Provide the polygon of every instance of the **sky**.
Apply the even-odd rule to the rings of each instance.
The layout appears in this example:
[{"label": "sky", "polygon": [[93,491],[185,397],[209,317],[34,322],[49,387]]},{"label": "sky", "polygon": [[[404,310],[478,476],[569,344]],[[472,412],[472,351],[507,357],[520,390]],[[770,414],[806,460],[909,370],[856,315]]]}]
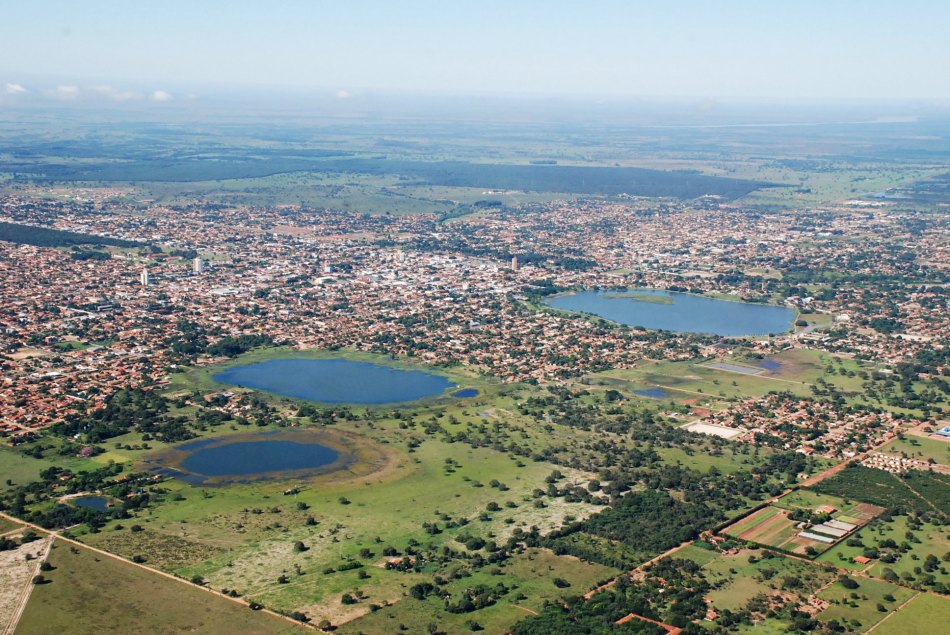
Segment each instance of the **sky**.
[{"label": "sky", "polygon": [[8,100],[27,97],[70,100],[91,95],[103,99],[164,103],[223,90],[322,92],[341,98],[374,92],[489,95],[839,100],[950,99],[950,36],[950,3],[943,0],[776,0],[599,0],[441,0],[258,1],[228,0],[137,2],[105,0],[3,0],[0,24],[0,97]]}]

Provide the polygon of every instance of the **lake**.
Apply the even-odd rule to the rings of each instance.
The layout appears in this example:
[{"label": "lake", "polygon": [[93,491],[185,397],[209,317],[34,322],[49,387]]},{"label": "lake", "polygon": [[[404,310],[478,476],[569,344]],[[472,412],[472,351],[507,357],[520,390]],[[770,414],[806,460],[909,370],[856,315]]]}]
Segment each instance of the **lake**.
[{"label": "lake", "polygon": [[327,434],[304,430],[288,430],[265,431],[196,440],[175,445],[144,460],[147,467],[165,475],[172,476],[193,484],[212,485],[263,480],[278,480],[304,478],[345,468],[353,459],[350,453],[327,445]]},{"label": "lake", "polygon": [[339,359],[282,358],[225,369],[212,377],[215,381],[241,387],[257,389],[286,396],[327,403],[382,404],[406,402],[439,395],[456,385],[443,376],[416,370],[405,370],[368,362]]},{"label": "lake", "polygon": [[181,468],[195,474],[207,477],[260,475],[261,473],[319,468],[332,464],[336,461],[340,453],[334,449],[315,443],[304,443],[287,440],[265,439],[263,440],[244,440],[196,448],[179,448],[190,453],[181,463]]},{"label": "lake", "polygon": [[103,496],[89,495],[75,497],[69,501],[74,505],[80,507],[88,508],[103,512],[108,510],[109,499]]},{"label": "lake", "polygon": [[789,307],[722,300],[690,294],[648,289],[632,289],[624,291],[584,291],[554,296],[544,302],[550,307],[568,311],[593,314],[614,322],[648,329],[730,336],[764,335],[787,332],[792,326],[796,313]]}]

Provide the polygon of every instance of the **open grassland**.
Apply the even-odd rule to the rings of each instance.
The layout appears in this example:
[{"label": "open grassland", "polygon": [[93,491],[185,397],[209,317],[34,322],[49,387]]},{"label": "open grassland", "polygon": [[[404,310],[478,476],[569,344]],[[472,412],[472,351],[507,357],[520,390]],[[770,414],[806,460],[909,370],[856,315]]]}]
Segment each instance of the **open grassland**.
[{"label": "open grassland", "polygon": [[19,530],[22,526],[20,524],[7,519],[7,518],[0,517],[0,535],[6,534],[12,532]]},{"label": "open grassland", "polygon": [[138,184],[138,190],[144,195],[166,204],[188,204],[197,196],[205,200],[238,204],[269,205],[301,205],[311,208],[377,214],[435,214],[464,212],[466,207],[488,199],[512,206],[524,203],[549,201],[567,195],[550,192],[500,191],[487,194],[485,188],[424,184],[394,175],[344,174],[315,171],[294,171],[258,177],[184,182],[151,182]]},{"label": "open grassland", "polygon": [[882,621],[873,631],[878,635],[941,635],[946,632],[947,625],[950,621],[950,599],[926,593],[920,593],[907,604]]},{"label": "open grassland", "polygon": [[233,633],[284,634],[310,632],[286,621],[263,613],[253,611],[242,605],[112,558],[58,541],[47,560],[56,568],[44,574],[49,583],[36,586],[16,631],[17,635],[47,635],[51,633],[68,633],[77,635],[107,633],[202,633],[228,635]]},{"label": "open grassland", "polygon": [[[482,585],[493,587],[501,581],[512,590],[501,596],[494,605],[465,614],[451,614],[444,612],[442,599],[435,598],[419,600],[410,597],[344,625],[339,631],[345,635],[361,633],[425,633],[429,624],[438,624],[440,631],[451,634],[472,632],[468,620],[474,620],[488,633],[502,633],[527,615],[541,610],[545,602],[554,601],[563,596],[581,594],[599,583],[616,575],[618,571],[601,565],[585,563],[571,556],[558,556],[546,550],[531,549],[507,562],[494,574],[488,569],[480,571],[471,576],[449,582],[445,588],[456,598],[467,588]],[[554,584],[554,579],[560,579],[570,585],[560,588]]]},{"label": "open grassland", "polygon": [[[365,423],[352,424],[354,432],[365,433],[395,454],[393,463],[374,473],[359,475],[331,474],[295,484],[301,490],[293,496],[283,496],[288,483],[270,482],[231,485],[217,488],[192,486],[179,481],[168,481],[165,502],[154,505],[138,522],[144,530],[131,532],[129,522],[113,522],[100,533],[83,535],[85,541],[190,577],[201,574],[213,587],[235,589],[274,609],[293,610],[303,608],[316,619],[338,620],[349,615],[340,604],[341,594],[359,589],[372,602],[380,604],[400,598],[419,576],[373,567],[388,545],[402,553],[412,541],[437,549],[443,545],[465,550],[453,537],[462,533],[503,541],[514,527],[550,529],[570,516],[584,517],[598,508],[552,498],[543,509],[534,506],[531,491],[544,487],[544,479],[554,467],[542,462],[524,463],[492,449],[426,439],[411,452],[395,448],[405,443],[405,435],[396,427],[377,426],[371,431]],[[357,561],[362,567],[345,571],[325,572]],[[569,477],[583,482],[589,475],[562,469]],[[422,527],[427,521],[439,525],[438,533],[430,534]],[[499,511],[486,513],[490,503],[497,503]],[[294,550],[297,541],[307,546],[305,551]]]},{"label": "open grassland", "polygon": [[[840,543],[820,557],[818,561],[853,570],[861,570],[876,577],[884,577],[886,569],[892,571],[907,585],[916,582],[921,573],[914,570],[921,567],[928,556],[932,555],[940,561],[940,566],[931,572],[937,582],[950,585],[950,571],[947,564],[943,559],[950,551],[950,528],[922,522],[920,528],[911,530],[906,516],[895,516],[890,519],[881,519],[873,522],[855,534],[853,539]],[[890,549],[897,557],[896,562],[884,562],[875,557],[870,564],[855,564],[853,559],[869,549],[877,548],[891,540],[898,545],[905,545],[906,549]],[[913,540],[908,540],[908,531],[913,536]]]},{"label": "open grassland", "polygon": [[690,559],[702,566],[705,577],[714,587],[708,594],[714,608],[720,611],[726,609],[734,611],[743,607],[759,593],[785,591],[808,594],[817,591],[820,587],[833,579],[833,575],[820,568],[805,562],[771,554],[759,549],[741,549],[736,553],[721,553],[692,546],[680,551],[673,557]]},{"label": "open grassland", "polygon": [[[64,456],[57,453],[57,449],[64,444],[60,439],[43,438],[42,445],[52,447],[43,453],[43,458],[28,456],[21,452],[4,444],[0,446],[0,491],[9,490],[16,486],[38,480],[41,471],[53,465],[58,465],[76,470],[83,469],[90,469],[96,466],[95,462],[89,459],[78,458],[69,454]],[[13,485],[7,484],[8,479]]]},{"label": "open grassland", "polygon": [[760,397],[772,391],[785,391],[805,397],[813,395],[810,386],[822,376],[830,383],[837,383],[839,375],[826,374],[825,365],[828,360],[826,354],[804,349],[793,349],[769,356],[767,360],[779,363],[774,370],[756,368],[761,359],[742,354],[734,361],[727,357],[724,361],[749,368],[751,372],[733,372],[708,366],[707,361],[687,362],[643,362],[634,369],[612,370],[590,376],[592,384],[603,383],[622,392],[640,389],[661,388],[668,393],[660,402],[671,401],[679,404],[700,405],[722,410],[729,401]]},{"label": "open grassland", "polygon": [[819,594],[819,598],[831,603],[829,607],[820,613],[818,617],[823,621],[837,620],[841,623],[845,623],[856,632],[865,632],[883,619],[892,611],[915,595],[915,591],[881,581],[864,578],[851,578],[858,584],[857,588],[851,589],[846,588],[839,582],[833,583]]},{"label": "open grassland", "polygon": [[907,435],[902,439],[896,439],[879,449],[878,452],[905,456],[909,458],[927,462],[931,461],[944,465],[950,465],[950,441],[939,438],[930,438],[913,435]]}]

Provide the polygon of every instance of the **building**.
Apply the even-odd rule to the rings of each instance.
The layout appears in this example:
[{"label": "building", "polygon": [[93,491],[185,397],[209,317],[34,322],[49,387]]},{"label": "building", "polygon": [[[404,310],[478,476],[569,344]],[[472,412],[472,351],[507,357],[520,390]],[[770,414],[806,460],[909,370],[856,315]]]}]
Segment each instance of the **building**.
[{"label": "building", "polygon": [[143,268],[140,275],[140,282],[142,286],[148,286],[150,283],[150,278],[149,273],[147,268]]},{"label": "building", "polygon": [[199,256],[193,259],[192,263],[193,273],[198,274],[202,274],[205,270],[205,264],[203,259]]},{"label": "building", "polygon": [[513,256],[511,260],[511,270],[517,272],[518,270],[518,260],[517,256]]}]

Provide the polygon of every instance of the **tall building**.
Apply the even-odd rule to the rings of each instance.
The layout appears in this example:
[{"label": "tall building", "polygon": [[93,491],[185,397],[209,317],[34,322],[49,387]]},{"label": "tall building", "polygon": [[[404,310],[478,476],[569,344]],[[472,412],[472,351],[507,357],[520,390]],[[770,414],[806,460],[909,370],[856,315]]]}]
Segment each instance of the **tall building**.
[{"label": "tall building", "polygon": [[192,262],[193,268],[193,273],[200,274],[204,272],[205,268],[205,264],[203,259],[199,256],[194,258]]},{"label": "tall building", "polygon": [[517,256],[513,256],[511,260],[511,270],[517,272],[518,270],[518,260]]},{"label": "tall building", "polygon": [[140,275],[140,282],[142,286],[147,286],[150,284],[150,280],[149,273],[147,268],[143,268]]}]

